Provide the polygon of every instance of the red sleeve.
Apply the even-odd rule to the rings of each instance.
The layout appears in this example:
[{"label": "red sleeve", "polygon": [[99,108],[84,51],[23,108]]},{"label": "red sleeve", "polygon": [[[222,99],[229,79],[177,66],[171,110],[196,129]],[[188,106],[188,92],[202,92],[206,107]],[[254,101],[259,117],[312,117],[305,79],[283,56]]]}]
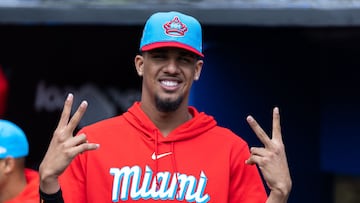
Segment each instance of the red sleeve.
[{"label": "red sleeve", "polygon": [[75,202],[87,202],[86,197],[86,193],[85,188],[86,178],[84,166],[82,162],[84,157],[83,157],[86,153],[82,154],[80,154],[74,158],[74,159],[64,172],[59,178],[59,180],[61,188],[64,201],[65,202]]},{"label": "red sleeve", "polygon": [[229,199],[229,203],[262,203],[266,202],[267,196],[265,188],[258,169],[256,165],[249,165],[245,164],[245,160],[250,156],[250,152],[248,146],[246,145],[240,149],[234,147],[234,153],[232,153],[231,160],[232,165],[231,170],[231,179],[229,191],[230,196]]}]

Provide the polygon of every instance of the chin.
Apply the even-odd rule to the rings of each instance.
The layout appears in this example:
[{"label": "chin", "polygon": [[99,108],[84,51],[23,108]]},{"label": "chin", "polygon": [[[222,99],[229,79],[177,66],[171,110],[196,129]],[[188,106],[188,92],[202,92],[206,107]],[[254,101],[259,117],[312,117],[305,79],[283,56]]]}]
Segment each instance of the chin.
[{"label": "chin", "polygon": [[156,108],[160,111],[163,112],[171,112],[177,110],[183,101],[183,97],[179,97],[175,99],[172,99],[168,98],[164,99],[159,97],[155,97]]}]

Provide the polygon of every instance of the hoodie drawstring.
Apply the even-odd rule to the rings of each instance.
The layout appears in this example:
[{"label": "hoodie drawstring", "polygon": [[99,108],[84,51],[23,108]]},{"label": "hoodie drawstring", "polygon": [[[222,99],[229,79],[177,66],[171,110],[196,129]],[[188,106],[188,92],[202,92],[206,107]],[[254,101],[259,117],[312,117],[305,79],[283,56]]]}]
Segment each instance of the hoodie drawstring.
[{"label": "hoodie drawstring", "polygon": [[[177,166],[175,158],[175,146],[174,142],[171,142],[171,152],[172,152],[171,156],[171,160],[174,171],[176,183],[176,196],[177,198],[180,194],[180,185],[179,181],[178,176],[179,175]],[[156,190],[157,192],[160,188],[160,184],[161,184],[158,179],[158,160],[159,159],[155,158],[155,174]],[[154,134],[155,132],[155,137],[154,146],[155,156],[159,155],[158,154],[158,139],[159,133],[155,129]]]},{"label": "hoodie drawstring", "polygon": [[176,193],[177,198],[180,194],[179,191],[180,193],[180,184],[178,178],[178,170],[175,158],[174,142],[172,142],[171,145],[171,153],[172,151],[171,159],[175,175],[177,188]]},{"label": "hoodie drawstring", "polygon": [[[156,191],[158,191],[160,188],[160,182],[159,182],[157,174],[158,174],[158,160],[159,159],[155,158],[155,174],[156,187]],[[155,153],[155,157],[158,155],[158,134],[156,130],[155,131],[155,141],[154,145]]]}]

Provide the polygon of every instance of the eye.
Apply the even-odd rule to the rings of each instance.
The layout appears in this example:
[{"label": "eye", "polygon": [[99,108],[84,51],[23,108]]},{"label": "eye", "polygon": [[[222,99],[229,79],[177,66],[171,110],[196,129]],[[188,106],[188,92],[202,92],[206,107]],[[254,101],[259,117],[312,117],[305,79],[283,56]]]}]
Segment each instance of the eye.
[{"label": "eye", "polygon": [[189,64],[194,63],[195,59],[195,58],[190,56],[184,55],[186,56],[181,56],[179,57],[179,61],[185,64]]},{"label": "eye", "polygon": [[167,57],[168,56],[164,53],[156,52],[158,53],[152,53],[151,56],[152,58],[157,59],[166,59]]}]

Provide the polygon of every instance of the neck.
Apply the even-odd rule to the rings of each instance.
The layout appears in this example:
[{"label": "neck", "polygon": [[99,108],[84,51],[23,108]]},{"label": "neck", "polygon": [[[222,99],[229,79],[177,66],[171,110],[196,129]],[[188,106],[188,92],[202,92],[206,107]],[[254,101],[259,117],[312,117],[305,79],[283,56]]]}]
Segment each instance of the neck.
[{"label": "neck", "polygon": [[192,118],[191,114],[188,111],[188,107],[185,105],[180,106],[176,111],[170,112],[161,112],[157,110],[154,106],[149,106],[145,104],[141,104],[142,109],[156,126],[160,131],[164,137],[168,136],[173,130],[182,124],[186,122]]},{"label": "neck", "polygon": [[12,177],[8,177],[9,179],[5,186],[0,192],[0,202],[7,202],[7,201],[12,199],[19,195],[26,186],[27,184],[26,178],[24,173],[18,174],[20,173],[14,174],[16,173],[12,174],[11,173]]}]

